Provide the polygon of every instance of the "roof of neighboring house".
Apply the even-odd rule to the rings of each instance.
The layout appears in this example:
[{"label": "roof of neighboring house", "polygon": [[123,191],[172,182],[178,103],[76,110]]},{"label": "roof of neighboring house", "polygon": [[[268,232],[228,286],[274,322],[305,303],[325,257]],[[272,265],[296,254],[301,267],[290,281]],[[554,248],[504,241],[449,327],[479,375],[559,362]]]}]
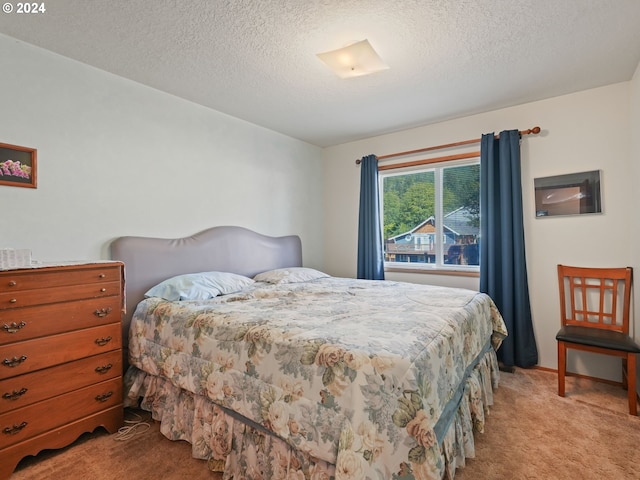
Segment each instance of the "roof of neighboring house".
[{"label": "roof of neighboring house", "polygon": [[458,235],[464,236],[471,235],[477,235],[479,232],[479,227],[470,223],[474,219],[471,213],[465,207],[461,207],[446,215],[445,214],[444,226]]},{"label": "roof of neighboring house", "polygon": [[[472,214],[464,207],[460,207],[444,216],[444,222],[443,227],[445,231],[449,231],[460,236],[477,235],[479,232],[479,227],[470,223],[473,218]],[[401,240],[408,235],[419,233],[419,230],[425,225],[429,223],[434,224],[435,220],[434,216],[431,216],[407,232],[402,233],[389,238],[388,240]]]}]

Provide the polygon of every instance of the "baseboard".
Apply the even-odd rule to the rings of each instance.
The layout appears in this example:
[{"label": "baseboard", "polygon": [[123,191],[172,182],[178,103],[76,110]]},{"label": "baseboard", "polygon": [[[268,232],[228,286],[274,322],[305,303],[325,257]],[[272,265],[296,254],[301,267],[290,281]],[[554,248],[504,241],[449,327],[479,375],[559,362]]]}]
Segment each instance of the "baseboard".
[{"label": "baseboard", "polygon": [[[570,372],[568,372],[564,375],[567,377],[574,377],[602,383],[623,388],[623,383],[606,379]],[[557,374],[558,373],[557,369],[539,366],[534,366],[530,368]],[[636,395],[640,403],[640,394],[636,390]]]},{"label": "baseboard", "polygon": [[[614,381],[597,377],[594,377],[586,375],[570,372],[566,372],[565,376],[570,377],[575,377],[588,380],[607,384],[621,387],[623,386],[622,382]],[[535,366],[531,369],[535,369],[554,373],[558,373],[557,369],[554,369],[546,367],[539,366]]]}]

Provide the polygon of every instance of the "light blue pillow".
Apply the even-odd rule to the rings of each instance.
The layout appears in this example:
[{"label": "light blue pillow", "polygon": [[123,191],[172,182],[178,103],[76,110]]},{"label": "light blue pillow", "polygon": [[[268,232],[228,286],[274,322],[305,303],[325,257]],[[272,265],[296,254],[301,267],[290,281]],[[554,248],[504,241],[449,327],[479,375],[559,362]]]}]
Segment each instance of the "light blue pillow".
[{"label": "light blue pillow", "polygon": [[253,279],[233,273],[213,271],[215,272],[205,272],[186,274],[181,275],[170,278],[151,288],[145,293],[145,297],[159,297],[169,301],[192,300],[204,300],[213,298],[219,295],[234,293],[254,283]]}]

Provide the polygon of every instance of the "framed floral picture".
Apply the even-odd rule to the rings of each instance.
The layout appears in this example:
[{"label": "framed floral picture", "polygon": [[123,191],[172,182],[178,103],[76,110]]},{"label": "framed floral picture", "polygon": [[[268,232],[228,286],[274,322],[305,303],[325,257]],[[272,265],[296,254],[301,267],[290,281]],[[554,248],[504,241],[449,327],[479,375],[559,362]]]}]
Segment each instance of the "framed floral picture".
[{"label": "framed floral picture", "polygon": [[36,149],[13,145],[0,143],[0,185],[33,188],[37,188],[37,153]]}]

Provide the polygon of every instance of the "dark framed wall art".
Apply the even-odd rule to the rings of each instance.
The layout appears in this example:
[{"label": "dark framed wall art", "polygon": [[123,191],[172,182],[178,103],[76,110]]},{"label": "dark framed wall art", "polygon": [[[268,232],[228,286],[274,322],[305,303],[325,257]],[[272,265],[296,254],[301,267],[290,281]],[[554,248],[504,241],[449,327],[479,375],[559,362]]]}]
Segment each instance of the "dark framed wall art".
[{"label": "dark framed wall art", "polygon": [[37,153],[36,149],[8,144],[0,143],[0,185],[33,188],[37,188]]},{"label": "dark framed wall art", "polygon": [[545,217],[563,215],[593,214],[602,212],[601,191],[600,170],[538,178],[534,179],[536,217]]}]

